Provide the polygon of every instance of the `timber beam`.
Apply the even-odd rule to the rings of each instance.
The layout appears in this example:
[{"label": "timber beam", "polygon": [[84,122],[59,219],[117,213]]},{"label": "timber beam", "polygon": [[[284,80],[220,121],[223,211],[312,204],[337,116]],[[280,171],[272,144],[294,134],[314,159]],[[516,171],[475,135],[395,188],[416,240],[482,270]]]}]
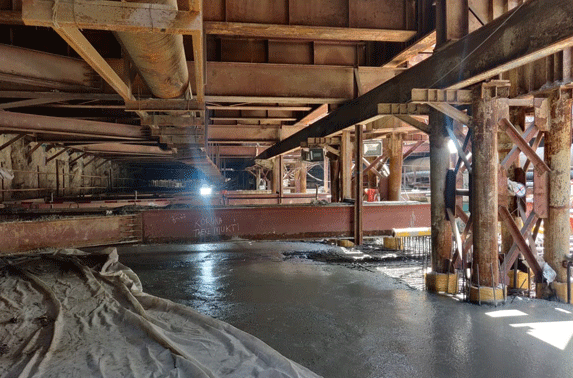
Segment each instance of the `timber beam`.
[{"label": "timber beam", "polygon": [[409,30],[378,29],[313,26],[295,25],[263,24],[253,23],[225,22],[205,21],[205,33],[226,36],[239,36],[255,38],[274,39],[299,39],[308,40],[361,41],[404,42],[412,38],[417,31]]},{"label": "timber beam", "polygon": [[267,159],[299,147],[300,142],[312,137],[324,137],[378,115],[378,103],[405,103],[411,100],[411,90],[415,88],[429,88],[458,89],[466,87],[560,51],[573,44],[573,3],[569,0],[553,0],[550,7],[545,0],[531,0],[453,43],[444,47],[425,60],[361,96],[343,105],[322,119],[267,150],[258,158]]}]

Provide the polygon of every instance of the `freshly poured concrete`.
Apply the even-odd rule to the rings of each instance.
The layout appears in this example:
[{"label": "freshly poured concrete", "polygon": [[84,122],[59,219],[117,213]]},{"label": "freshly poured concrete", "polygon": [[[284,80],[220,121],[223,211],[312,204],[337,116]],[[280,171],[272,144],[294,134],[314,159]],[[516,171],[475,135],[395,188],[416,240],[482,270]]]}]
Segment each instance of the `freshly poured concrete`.
[{"label": "freshly poured concrete", "polygon": [[573,343],[569,340],[573,334],[573,306],[538,300],[515,300],[497,308],[457,302],[450,298],[413,290],[373,269],[359,264],[326,264],[299,258],[284,258],[280,252],[326,250],[332,247],[305,243],[231,242],[185,246],[133,246],[120,248],[120,261],[133,269],[139,276],[146,292],[194,307],[201,312],[229,323],[256,336],[287,357],[326,377],[560,377],[573,377]]}]

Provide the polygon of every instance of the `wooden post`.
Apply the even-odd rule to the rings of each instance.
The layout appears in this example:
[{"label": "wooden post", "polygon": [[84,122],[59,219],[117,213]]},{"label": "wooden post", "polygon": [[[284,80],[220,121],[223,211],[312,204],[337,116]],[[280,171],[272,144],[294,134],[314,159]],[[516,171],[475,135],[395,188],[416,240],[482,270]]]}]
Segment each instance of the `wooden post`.
[{"label": "wooden post", "polygon": [[357,124],[355,127],[355,140],[356,162],[356,177],[355,181],[356,185],[355,194],[356,192],[354,219],[354,244],[359,245],[363,244],[363,227],[362,223],[363,203],[363,166],[362,162],[363,152],[363,125]]},{"label": "wooden post", "polygon": [[331,202],[335,203],[340,201],[340,158],[335,158],[330,160],[330,168],[331,186],[330,184],[331,192]]},{"label": "wooden post", "polygon": [[452,233],[451,224],[446,218],[446,203],[445,199],[446,187],[446,176],[447,172],[450,167],[450,152],[448,146],[449,138],[446,129],[446,116],[436,110],[432,110],[429,115],[429,123],[431,128],[430,139],[430,173],[431,203],[431,236],[432,258],[432,271],[439,273],[447,273],[449,269],[449,259],[451,258],[452,244]]},{"label": "wooden post", "polygon": [[549,176],[549,208],[548,217],[545,221],[545,236],[544,253],[546,262],[557,272],[557,281],[562,283],[567,281],[566,269],[561,266],[565,256],[569,253],[570,247],[570,193],[571,189],[570,178],[571,167],[570,162],[571,156],[570,152],[571,142],[571,98],[565,93],[556,90],[550,97],[550,131],[545,133],[545,146],[544,150],[545,160],[550,169]]},{"label": "wooden post", "polygon": [[272,189],[273,193],[278,194],[279,199],[278,200],[279,205],[282,201],[283,191],[282,178],[283,180],[283,172],[282,155],[273,158],[273,170],[272,175],[273,173]]},{"label": "wooden post", "polygon": [[301,160],[296,163],[295,182],[295,191],[298,193],[306,193],[307,187],[307,171],[306,162],[305,162]]},{"label": "wooden post", "polygon": [[469,14],[468,0],[437,0],[436,5],[436,14],[437,48],[449,40],[457,40],[468,34],[469,24],[468,18]]},{"label": "wooden post", "polygon": [[473,156],[472,161],[472,186],[473,248],[473,268],[472,281],[475,286],[497,287],[499,282],[498,255],[498,174],[499,161],[497,144],[498,140],[498,122],[503,118],[509,118],[509,108],[507,98],[493,97],[492,92],[505,93],[501,88],[493,89],[485,84],[474,87],[474,95],[472,107],[473,124],[472,143]]},{"label": "wooden post", "polygon": [[350,131],[344,130],[342,133],[341,141],[340,160],[341,182],[341,198],[343,199],[352,197],[351,193],[352,191],[351,185],[352,169],[352,147],[350,139]]},{"label": "wooden post", "polygon": [[60,185],[59,174],[59,161],[57,158],[55,162],[56,164],[55,170],[56,176],[56,196],[59,196]]}]

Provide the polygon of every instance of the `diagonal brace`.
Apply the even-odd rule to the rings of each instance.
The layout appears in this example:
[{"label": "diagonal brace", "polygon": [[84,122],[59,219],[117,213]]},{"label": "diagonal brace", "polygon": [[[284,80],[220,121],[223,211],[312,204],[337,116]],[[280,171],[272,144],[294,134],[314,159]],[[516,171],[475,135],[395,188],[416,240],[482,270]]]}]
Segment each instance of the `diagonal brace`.
[{"label": "diagonal brace", "polygon": [[549,173],[550,169],[546,164],[529,145],[513,125],[507,118],[502,118],[499,123],[500,128],[506,132],[506,133],[523,153],[532,161],[536,169],[540,170],[541,173],[545,171]]}]

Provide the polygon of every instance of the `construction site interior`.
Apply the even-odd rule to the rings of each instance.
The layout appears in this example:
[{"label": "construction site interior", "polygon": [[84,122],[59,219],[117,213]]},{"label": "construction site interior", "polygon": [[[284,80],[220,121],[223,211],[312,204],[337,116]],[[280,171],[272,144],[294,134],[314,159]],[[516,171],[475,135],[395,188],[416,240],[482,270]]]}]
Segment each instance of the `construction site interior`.
[{"label": "construction site interior", "polygon": [[572,197],[573,1],[563,0],[0,0],[0,377],[438,377],[567,377],[573,375],[573,319],[571,271]]}]

